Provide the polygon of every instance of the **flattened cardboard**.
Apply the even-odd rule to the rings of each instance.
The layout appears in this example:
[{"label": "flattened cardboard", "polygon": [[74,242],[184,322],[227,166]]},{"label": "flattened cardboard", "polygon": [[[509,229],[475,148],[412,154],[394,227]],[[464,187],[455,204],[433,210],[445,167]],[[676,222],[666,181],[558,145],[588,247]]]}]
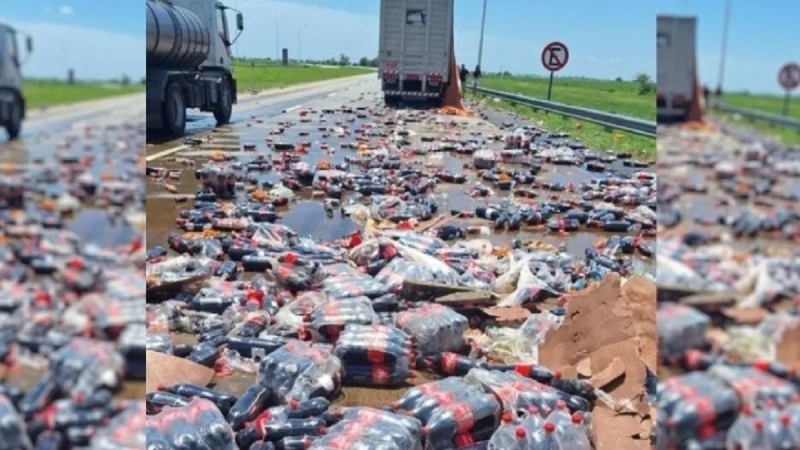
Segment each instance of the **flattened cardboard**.
[{"label": "flattened cardboard", "polygon": [[146,375],[147,373],[146,391],[148,393],[158,391],[160,387],[167,387],[183,383],[187,383],[202,386],[206,386],[212,379],[214,375],[213,369],[200,365],[188,360],[174,356],[152,351],[146,351],[147,366]]}]

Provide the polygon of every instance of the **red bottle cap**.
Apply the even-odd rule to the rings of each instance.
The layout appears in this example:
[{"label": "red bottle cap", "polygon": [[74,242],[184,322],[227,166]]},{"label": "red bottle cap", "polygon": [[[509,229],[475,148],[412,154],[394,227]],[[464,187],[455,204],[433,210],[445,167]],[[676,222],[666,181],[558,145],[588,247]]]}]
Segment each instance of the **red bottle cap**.
[{"label": "red bottle cap", "polygon": [[522,428],[517,428],[515,431],[515,436],[519,439],[523,439],[526,437],[526,433],[524,429]]},{"label": "red bottle cap", "polygon": [[545,422],[543,427],[546,433],[550,434],[554,433],[556,428],[554,424],[552,422],[546,421],[548,422]]},{"label": "red bottle cap", "polygon": [[571,419],[572,423],[576,425],[580,425],[583,421],[583,417],[580,413],[576,412],[572,414]]},{"label": "red bottle cap", "polygon": [[512,421],[512,417],[510,413],[508,412],[504,412],[502,416],[502,421],[505,423],[509,423]]}]

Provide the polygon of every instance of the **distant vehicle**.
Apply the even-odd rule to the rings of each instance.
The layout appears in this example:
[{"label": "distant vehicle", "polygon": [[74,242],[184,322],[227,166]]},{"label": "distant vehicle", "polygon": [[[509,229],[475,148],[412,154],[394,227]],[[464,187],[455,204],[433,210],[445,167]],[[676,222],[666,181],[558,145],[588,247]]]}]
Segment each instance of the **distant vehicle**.
[{"label": "distant vehicle", "polygon": [[177,137],[184,135],[187,119],[186,109],[194,108],[213,113],[218,125],[227,124],[230,120],[233,106],[237,101],[236,81],[232,72],[231,47],[244,29],[242,12],[236,11],[236,25],[238,33],[234,39],[230,38],[226,10],[233,9],[216,0],[147,0],[147,46],[146,106],[147,114],[147,128],[163,130],[172,136]]},{"label": "distant vehicle", "polygon": [[696,18],[660,15],[657,19],[657,113],[658,121],[685,121],[690,112],[693,102],[700,101],[695,98],[697,92],[696,41]]},{"label": "distant vehicle", "polygon": [[[9,25],[0,23],[0,126],[6,129],[9,139],[14,140],[18,138],[21,131],[22,123],[26,116],[26,104],[23,92],[23,79],[21,68],[23,62],[20,56],[18,41],[18,31]],[[33,52],[33,43],[32,38],[28,36],[25,40],[26,58]]]},{"label": "distant vehicle", "polygon": [[459,75],[449,73],[453,49],[453,20],[454,0],[381,0],[379,48],[379,74],[385,101],[389,106],[404,100],[419,100],[441,105],[444,100],[445,93],[452,79]]}]

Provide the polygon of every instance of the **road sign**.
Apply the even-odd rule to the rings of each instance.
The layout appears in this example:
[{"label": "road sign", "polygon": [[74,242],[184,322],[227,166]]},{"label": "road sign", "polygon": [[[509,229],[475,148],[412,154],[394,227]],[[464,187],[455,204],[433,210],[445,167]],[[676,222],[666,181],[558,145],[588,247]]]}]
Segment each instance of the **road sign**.
[{"label": "road sign", "polygon": [[800,84],[800,65],[793,63],[786,63],[780,70],[778,76],[778,80],[781,87],[786,90],[789,91],[796,89]]},{"label": "road sign", "polygon": [[546,45],[543,50],[541,56],[541,61],[544,68],[550,72],[548,88],[547,100],[550,101],[551,97],[554,73],[565,67],[569,58],[569,52],[566,45],[558,41],[554,41]]},{"label": "road sign", "polygon": [[780,70],[778,74],[778,80],[781,87],[786,91],[783,106],[783,115],[787,116],[789,112],[789,108],[791,92],[793,90],[800,86],[800,66],[796,63],[786,63]]},{"label": "road sign", "polygon": [[545,69],[551,72],[559,71],[567,64],[569,57],[569,52],[567,46],[560,42],[555,41],[546,45],[543,50],[541,56],[541,62]]}]

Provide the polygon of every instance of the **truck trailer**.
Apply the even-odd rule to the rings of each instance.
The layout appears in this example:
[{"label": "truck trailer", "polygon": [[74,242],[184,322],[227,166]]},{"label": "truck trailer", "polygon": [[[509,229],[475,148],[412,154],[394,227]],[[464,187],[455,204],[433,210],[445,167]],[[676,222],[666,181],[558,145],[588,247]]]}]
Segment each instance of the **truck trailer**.
[{"label": "truck trailer", "polygon": [[[18,42],[19,34],[17,30],[8,24],[0,23],[0,125],[6,130],[9,140],[14,140],[18,138],[21,132],[22,122],[26,116],[26,103],[22,88],[23,80],[21,69],[23,62],[20,54]],[[32,37],[27,36],[25,40],[26,58],[32,53],[33,47]]]},{"label": "truck trailer", "polygon": [[187,119],[187,109],[194,108],[213,113],[218,126],[230,122],[233,106],[237,101],[236,81],[232,69],[231,47],[244,29],[242,12],[236,11],[236,26],[238,33],[232,40],[229,32],[227,10],[234,10],[215,0],[147,0],[146,94],[147,128],[166,132],[169,136],[178,137],[184,135]]},{"label": "truck trailer", "polygon": [[453,46],[454,0],[382,0],[380,12],[379,61],[379,75],[386,104],[392,105],[402,101],[424,101],[438,106],[442,104],[448,87],[455,75],[450,72],[450,65],[453,54]]},{"label": "truck trailer", "polygon": [[696,18],[675,16],[659,15],[657,21],[657,114],[658,122],[682,122],[687,120],[694,102],[700,100],[695,97],[697,93],[696,36]]}]

